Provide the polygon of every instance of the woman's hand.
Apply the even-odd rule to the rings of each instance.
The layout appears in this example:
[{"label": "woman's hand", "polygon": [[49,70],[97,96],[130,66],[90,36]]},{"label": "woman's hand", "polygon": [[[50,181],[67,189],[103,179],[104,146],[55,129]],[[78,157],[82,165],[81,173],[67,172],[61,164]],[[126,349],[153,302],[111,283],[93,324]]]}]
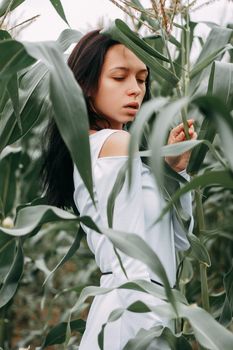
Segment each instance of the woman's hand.
[{"label": "woman's hand", "polygon": [[[188,151],[178,156],[170,157],[165,157],[165,160],[171,168],[177,172],[179,172],[183,170],[187,167],[191,152],[189,151]],[[180,142],[185,141],[187,140],[185,135],[183,123],[181,123],[176,127],[172,129],[169,135],[168,141],[167,144],[172,144]],[[194,124],[193,126],[194,121],[193,119],[189,119],[188,121],[190,139],[194,141],[197,137],[197,134],[194,129]]]}]

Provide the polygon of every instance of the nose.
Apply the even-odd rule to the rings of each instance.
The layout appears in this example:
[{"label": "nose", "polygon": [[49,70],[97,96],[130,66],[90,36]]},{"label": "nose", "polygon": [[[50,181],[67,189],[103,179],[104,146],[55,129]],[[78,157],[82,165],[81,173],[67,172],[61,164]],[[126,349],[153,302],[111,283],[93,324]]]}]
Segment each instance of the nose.
[{"label": "nose", "polygon": [[131,79],[130,83],[127,89],[127,95],[129,96],[133,96],[138,97],[141,93],[142,92],[138,84],[138,82],[136,78],[132,78],[134,79]]}]

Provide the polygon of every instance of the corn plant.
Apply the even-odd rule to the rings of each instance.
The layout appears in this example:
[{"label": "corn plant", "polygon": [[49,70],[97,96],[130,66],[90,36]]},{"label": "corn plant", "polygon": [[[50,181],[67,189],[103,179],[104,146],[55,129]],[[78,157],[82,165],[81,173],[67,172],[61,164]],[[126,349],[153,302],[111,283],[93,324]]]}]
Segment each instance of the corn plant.
[{"label": "corn plant", "polygon": [[[144,160],[150,164],[155,180],[166,193],[167,205],[155,221],[160,220],[167,211],[173,208],[180,223],[185,228],[189,219],[183,215],[179,201],[182,194],[191,191],[195,194],[193,204],[195,221],[194,232],[186,232],[191,248],[178,256],[177,290],[171,289],[164,269],[157,256],[145,242],[127,232],[117,232],[110,228],[98,228],[91,218],[79,216],[75,213],[47,205],[42,196],[38,181],[40,162],[40,136],[49,116],[53,116],[92,199],[93,191],[86,105],[80,88],[66,64],[64,53],[71,44],[79,40],[83,34],[68,28],[53,42],[31,43],[14,40],[8,31],[0,29],[0,152],[0,306],[0,345],[5,349],[10,347],[7,324],[14,301],[22,286],[25,261],[24,256],[30,254],[28,250],[36,239],[43,239],[62,231],[69,234],[69,247],[50,269],[33,257],[45,277],[44,286],[51,291],[53,277],[63,265],[85,246],[80,222],[109,237],[114,246],[126,254],[147,264],[163,280],[164,288],[145,281],[130,281],[116,287],[143,291],[167,301],[166,305],[156,308],[138,301],[127,308],[133,312],[151,312],[177,320],[175,331],[166,327],[160,329],[140,330],[135,339],[130,340],[124,349],[145,349],[156,336],[163,336],[173,349],[190,349],[198,344],[201,349],[233,349],[232,323],[233,300],[232,295],[232,244],[233,184],[233,114],[233,96],[232,29],[209,23],[211,30],[205,42],[201,38],[195,38],[196,22],[191,21],[190,12],[196,5],[196,1],[151,1],[151,8],[144,8],[139,0],[127,1],[113,1],[128,14],[133,21],[134,31],[119,18],[101,32],[126,45],[150,68],[152,99],[143,105],[135,121],[129,130],[132,136],[129,148],[128,170],[130,180],[132,175],[132,158],[138,146],[144,146],[140,153]],[[56,344],[64,344],[65,348],[72,348],[73,332],[83,333],[85,322],[80,318],[80,313],[87,298],[110,292],[111,288],[88,286],[82,289],[74,287],[79,299],[66,309],[65,318],[51,329],[47,325],[40,335],[44,337],[39,345],[41,349]],[[195,118],[198,131],[198,140],[165,146],[169,129],[178,122],[183,121],[187,131],[187,119],[191,116]],[[191,177],[191,182],[186,181],[163,163],[163,157],[178,155],[191,149],[192,153],[187,170]],[[124,174],[120,173],[108,201],[108,222],[112,222],[115,199],[124,180]],[[4,0],[0,6],[1,25],[9,12],[25,1]],[[196,61],[192,63],[191,50],[196,39],[200,42],[202,47]],[[61,3],[51,0],[58,14],[67,22]],[[113,312],[106,323],[111,322],[121,317],[125,310],[121,309]],[[104,325],[98,337],[99,345],[103,349]],[[145,28],[143,36],[138,33]],[[226,52],[230,58],[226,61]],[[60,256],[56,249],[54,253]]]}]

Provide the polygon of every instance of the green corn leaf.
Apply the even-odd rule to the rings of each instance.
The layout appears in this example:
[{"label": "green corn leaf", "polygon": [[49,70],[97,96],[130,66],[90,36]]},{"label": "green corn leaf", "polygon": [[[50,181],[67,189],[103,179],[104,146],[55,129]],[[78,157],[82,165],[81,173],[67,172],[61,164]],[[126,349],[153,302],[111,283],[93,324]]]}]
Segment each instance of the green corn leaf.
[{"label": "green corn leaf", "polygon": [[9,79],[12,75],[25,68],[35,63],[35,59],[30,56],[26,51],[24,47],[20,42],[13,40],[2,40],[4,41],[0,41],[0,50],[1,54],[0,59],[0,80],[5,79]]},{"label": "green corn leaf", "polygon": [[104,350],[104,331],[106,326],[109,322],[113,322],[119,319],[123,314],[125,310],[123,308],[119,308],[117,309],[112,311],[108,318],[107,322],[102,325],[100,333],[98,335],[98,343],[100,350]]},{"label": "green corn leaf", "polygon": [[225,327],[227,328],[231,325],[232,321],[232,309],[231,311],[229,300],[227,296],[226,297],[224,302],[221,306],[222,311],[219,319],[219,323]]},{"label": "green corn leaf", "polygon": [[224,52],[231,49],[231,46],[228,45],[231,39],[232,34],[232,30],[227,28],[219,27],[215,26],[211,31],[206,41],[198,58],[197,59],[195,64],[191,72],[192,76],[192,79],[190,83],[190,95],[196,94],[201,95],[199,94],[204,94],[207,92],[208,84],[209,77],[211,68],[210,64],[217,59],[219,60]]},{"label": "green corn leaf", "polygon": [[55,267],[46,278],[43,284],[44,285],[46,284],[48,280],[52,277],[57,270],[59,268],[65,264],[75,253],[78,249],[79,249],[82,238],[86,235],[85,234],[83,230],[80,225],[80,227],[75,237],[75,239],[68,251],[58,264]]},{"label": "green corn leaf", "polygon": [[8,101],[5,105],[2,116],[0,120],[0,126],[2,131],[0,135],[0,150],[2,150],[6,145],[14,143],[16,141],[27,133],[37,121],[46,117],[52,113],[50,104],[48,98],[49,91],[48,88],[48,75],[43,65],[39,63],[34,66],[20,79],[19,102],[20,112],[20,116],[22,127],[22,133],[15,117],[14,110],[11,103]]},{"label": "green corn leaf", "polygon": [[[196,174],[200,169],[201,168],[207,153],[209,149],[206,143],[202,143],[192,151],[187,168],[187,172],[191,174]],[[199,131],[197,141],[207,140],[211,145],[213,141],[216,134],[216,128],[211,120],[205,118],[202,123]],[[206,113],[210,113],[209,109],[206,109]]]},{"label": "green corn leaf", "polygon": [[[158,325],[147,330],[143,329],[139,330],[139,331],[136,336],[136,337],[128,341],[128,342],[124,348],[124,350],[143,350],[147,349],[150,344],[151,344],[151,347],[156,345],[152,343],[152,345],[151,342],[159,337],[163,340],[164,339],[166,340],[172,350],[180,349],[185,350],[192,350],[191,346],[184,336],[180,333],[179,334],[175,334],[168,328],[161,325]],[[161,342],[156,346],[161,346],[162,348],[162,346]]]},{"label": "green corn leaf", "polygon": [[131,35],[131,30],[125,27],[126,25],[121,20],[117,19],[112,26],[106,29],[101,31],[101,33],[111,36],[115,40],[120,42],[130,49],[157,75],[161,77],[167,81],[172,85],[177,85],[178,79],[171,71],[166,68],[153,57],[145,50],[146,42],[138,38],[137,41],[140,40],[140,46],[132,40]]},{"label": "green corn leaf", "polygon": [[[142,13],[141,15],[141,19],[146,22],[152,27],[153,27],[155,33],[156,32],[160,30],[160,25],[158,21],[153,19],[146,15],[146,13]],[[168,37],[168,40],[173,44],[179,48],[181,48],[181,44],[179,42],[174,36],[170,34]],[[146,12],[146,9],[144,8],[139,0],[132,0],[132,3],[138,7],[140,9]]]},{"label": "green corn leaf", "polygon": [[123,232],[119,232],[115,230],[102,228],[102,232],[110,239],[114,246],[127,255],[131,257],[139,260],[146,264],[155,274],[159,276],[163,282],[167,297],[175,309],[175,300],[171,291],[171,288],[164,268],[155,252],[148,245],[142,238],[136,235]]},{"label": "green corn leaf", "polygon": [[[106,288],[100,287],[90,286],[83,288],[77,301],[70,311],[70,314],[72,314],[79,311],[82,305],[87,298],[95,296],[102,295],[106,294],[116,289],[123,289],[130,290],[141,291],[154,296],[163,300],[168,300],[164,288],[160,286],[149,281],[143,280],[134,280],[119,285],[115,287],[111,288]],[[171,292],[175,299],[183,303],[187,304],[187,301],[183,295],[177,290],[173,289]]]},{"label": "green corn leaf", "polygon": [[[7,95],[5,100],[2,92],[2,104],[4,107],[4,112],[0,120],[0,127],[1,131],[0,138],[0,149],[2,149],[8,144],[10,144],[16,141],[28,132],[38,120],[41,120],[53,115],[53,112],[51,104],[49,100],[49,71],[43,63],[37,62],[37,64],[29,68],[26,73],[22,73],[19,77],[20,82],[19,87],[19,105],[21,118],[22,132],[19,127],[19,126],[16,122],[14,111],[10,102],[7,103]],[[57,42],[64,52],[73,42],[80,40],[81,35],[78,31],[69,29],[67,29],[62,32],[57,40]],[[1,102],[0,104],[0,110],[1,108]]]},{"label": "green corn leaf", "polygon": [[8,10],[12,11],[25,1],[26,0],[2,0],[0,3],[0,16],[1,18],[4,14],[5,16],[6,11]]},{"label": "green corn leaf", "polygon": [[71,44],[76,43],[80,40],[83,35],[82,33],[76,30],[72,29],[65,29],[59,36],[57,40],[56,41],[60,46],[63,52],[64,52],[69,48]]},{"label": "green corn leaf", "polygon": [[226,170],[222,171],[206,171],[204,174],[197,176],[194,178],[175,193],[168,204],[162,211],[161,215],[159,217],[156,221],[157,222],[162,219],[163,216],[171,209],[173,205],[180,197],[182,195],[186,193],[199,187],[213,186],[214,185],[218,186],[222,186],[225,188],[233,189],[233,175],[230,171]]},{"label": "green corn leaf", "polygon": [[230,111],[231,110],[233,109],[233,64],[224,62],[215,61],[212,65],[209,82],[208,93],[210,95],[214,95],[218,96],[227,107]]},{"label": "green corn leaf", "polygon": [[11,39],[11,35],[5,30],[0,29],[0,41],[5,40]]},{"label": "green corn leaf", "polygon": [[122,168],[120,169],[118,174],[114,185],[109,195],[107,203],[107,211],[108,225],[111,229],[112,228],[113,222],[113,216],[114,212],[115,202],[117,196],[120,192],[123,186],[125,181],[126,171],[126,165],[128,164],[123,164]]},{"label": "green corn leaf", "polygon": [[7,247],[11,245],[11,243],[14,239],[15,238],[4,234],[1,232],[0,239],[0,254],[2,254],[6,248],[8,249]]},{"label": "green corn leaf", "polygon": [[[69,149],[72,157],[89,192],[93,200],[93,193],[92,186],[90,151],[88,129],[88,120],[86,107],[82,92],[74,78],[72,73],[65,63],[58,47],[55,43],[37,44],[29,43],[25,43],[26,50],[38,60],[39,59],[46,65],[49,70],[50,82],[49,90],[51,99],[55,113],[55,118],[63,138]],[[0,42],[0,46],[4,44],[12,44],[8,48],[4,47],[5,51],[10,48],[16,53],[10,61],[5,60],[7,55],[0,59],[0,78],[7,77],[11,75],[15,72],[25,67],[35,61],[26,52],[24,47],[20,42],[11,41]],[[13,128],[11,124],[7,134],[3,139],[4,146],[10,142],[8,138]],[[64,94],[64,91],[70,91],[70,94]],[[83,151],[77,153],[77,147]],[[29,105],[29,108],[33,108],[33,105]],[[6,124],[9,121],[6,117]],[[17,57],[17,65],[15,62]],[[69,122],[66,121],[68,117]]]},{"label": "green corn leaf", "polygon": [[[142,20],[147,22],[150,26],[154,28],[154,31],[156,31],[160,29],[158,21],[155,20],[146,15],[146,13],[142,13],[141,16],[141,18]],[[146,9],[144,8],[139,0],[132,0],[131,2],[135,5],[136,5],[138,9],[142,9],[141,10],[146,12]]]},{"label": "green corn leaf", "polygon": [[19,96],[19,90],[18,77],[16,73],[14,74],[13,74],[8,83],[7,87],[9,96],[12,102],[12,104],[14,111],[15,117],[17,121],[18,127],[22,135],[22,133],[23,133],[21,120],[20,115]]},{"label": "green corn leaf", "polygon": [[[201,308],[195,305],[188,305],[182,304],[178,302],[177,304],[179,317],[187,318],[194,332],[195,337],[199,344],[208,349],[219,350],[223,349],[226,350],[231,350],[233,342],[233,334],[218,323],[211,315]],[[162,305],[156,306],[144,304],[145,313],[148,308],[152,311],[157,315],[161,317],[166,317],[167,320],[176,318],[175,313],[171,306],[167,303]],[[131,305],[131,309],[133,312],[133,308]],[[140,302],[142,306],[141,307],[143,308],[142,302]]]},{"label": "green corn leaf", "polygon": [[[45,339],[42,346],[41,345],[41,349],[44,349],[51,345],[62,344],[65,342],[68,323],[66,322],[62,322],[57,325],[51,329],[45,338]],[[85,329],[86,323],[84,320],[80,319],[75,319],[77,320],[72,320],[70,323],[70,327],[72,332],[75,331],[81,333],[82,335]]]},{"label": "green corn leaf", "polygon": [[226,293],[225,301],[224,301],[221,315],[220,316],[219,322],[225,326],[226,327],[228,327],[231,323],[232,321],[233,309],[233,264],[228,272],[224,277],[224,280],[223,280]]},{"label": "green corn leaf", "polygon": [[16,198],[16,194],[17,174],[20,158],[21,148],[15,148],[9,148],[6,155],[5,154],[6,152],[2,152],[0,159],[0,172],[1,176],[0,187],[0,196],[4,212],[4,216],[9,216],[14,206]]},{"label": "green corn leaf", "polygon": [[173,119],[179,115],[182,109],[186,106],[188,102],[188,98],[183,98],[176,101],[170,103],[161,109],[157,117],[153,126],[152,131],[150,138],[150,142],[152,153],[151,161],[151,165],[155,180],[158,184],[159,188],[163,186],[163,161],[161,157],[161,149],[165,142],[166,142],[166,138]]},{"label": "green corn leaf", "polygon": [[[227,157],[231,167],[233,170],[233,158],[231,150],[233,146],[232,138],[233,128],[233,124],[231,116],[229,110],[226,106],[218,97],[209,95],[211,96],[205,96],[194,99],[193,103],[198,106],[201,113],[207,118],[203,120],[200,131],[198,135],[198,139],[204,139],[212,143],[216,134],[217,129],[218,130],[226,156]],[[198,172],[202,165],[208,150],[207,144],[203,144],[194,149],[191,155],[187,170],[189,173],[194,174]],[[221,94],[220,89],[213,91],[217,94]]]},{"label": "green corn leaf", "polygon": [[228,299],[229,299],[229,304],[232,314],[233,312],[233,292],[232,294],[233,286],[233,264],[231,268],[228,272],[224,277],[224,285]]},{"label": "green corn leaf", "polygon": [[209,254],[205,246],[199,239],[199,238],[192,234],[188,234],[188,238],[191,246],[192,252],[191,250],[191,255],[197,260],[201,263],[209,267],[211,266],[211,262]]},{"label": "green corn leaf", "polygon": [[[24,43],[25,46],[30,55],[43,62],[47,67],[49,71],[50,81],[50,97],[55,114],[54,115],[58,128],[71,154],[73,160],[76,165],[85,185],[87,188],[94,203],[93,190],[93,185],[91,167],[90,149],[88,129],[89,129],[88,118],[86,106],[82,91],[75,79],[71,71],[66,64],[62,55],[58,47],[55,43],[47,42],[45,43]],[[64,91],[70,92],[64,95]]]},{"label": "green corn leaf", "polygon": [[0,309],[4,307],[13,297],[15,294],[18,287],[19,282],[21,278],[23,271],[24,260],[22,246],[20,240],[18,242],[17,248],[17,252],[15,256],[10,270],[4,281],[4,282],[0,290]]},{"label": "green corn leaf", "polygon": [[115,23],[118,29],[121,30],[122,33],[130,39],[137,45],[153,57],[161,60],[167,62],[169,62],[169,59],[160,53],[159,51],[152,47],[148,44],[132,31],[131,30],[122,20],[118,19],[117,19]]},{"label": "green corn leaf", "polygon": [[14,259],[16,245],[16,241],[15,240],[11,240],[7,246],[6,244],[0,252],[0,284],[1,286],[6,276],[10,269],[12,262]]},{"label": "green corn leaf", "polygon": [[69,220],[78,221],[78,218],[74,215],[68,212],[58,208],[50,206],[44,205],[37,205],[30,207],[26,207],[20,210],[17,216],[14,228],[10,229],[8,228],[0,227],[0,233],[4,235],[9,235],[13,237],[22,237],[29,234],[32,234],[39,231],[40,228],[43,224],[55,221],[62,220]]},{"label": "green corn leaf", "polygon": [[129,173],[129,187],[130,189],[132,178],[132,163],[134,154],[138,151],[139,147],[145,127],[153,114],[158,112],[167,102],[167,99],[160,97],[162,98],[156,98],[144,103],[140,109],[135,120],[130,129],[131,139],[130,137],[129,152],[129,161],[128,165]]},{"label": "green corn leaf", "polygon": [[[80,222],[99,233],[101,233],[100,229],[96,225],[91,218],[87,216],[79,217],[67,211],[52,206],[40,204],[41,205],[26,206],[19,210],[15,221],[15,225],[12,229],[0,226],[0,244],[8,244],[8,241],[13,237],[23,237],[23,236],[36,234],[40,229],[42,225],[56,221],[61,221],[65,220],[70,221],[75,223],[76,221],[78,228]],[[0,250],[1,253],[1,247]]]},{"label": "green corn leaf", "polygon": [[56,11],[63,20],[69,25],[69,24],[65,15],[65,14],[62,4],[60,0],[50,0],[51,3]]},{"label": "green corn leaf", "polygon": [[164,329],[164,326],[161,325],[150,328],[149,330],[142,329],[137,333],[136,337],[128,341],[124,348],[124,350],[142,350],[147,349],[153,340],[161,336],[162,333]]},{"label": "green corn leaf", "polygon": [[208,96],[197,98],[194,102],[205,115],[216,124],[218,132],[222,142],[222,146],[231,168],[233,171],[233,155],[232,151],[233,147],[233,120],[231,115],[229,111],[223,103],[216,97]]},{"label": "green corn leaf", "polygon": [[215,60],[219,56],[226,52],[226,51],[231,50],[233,49],[233,46],[229,44],[227,44],[222,48],[218,49],[205,58],[201,61],[196,64],[193,68],[190,73],[190,78],[192,79],[201,72]]}]

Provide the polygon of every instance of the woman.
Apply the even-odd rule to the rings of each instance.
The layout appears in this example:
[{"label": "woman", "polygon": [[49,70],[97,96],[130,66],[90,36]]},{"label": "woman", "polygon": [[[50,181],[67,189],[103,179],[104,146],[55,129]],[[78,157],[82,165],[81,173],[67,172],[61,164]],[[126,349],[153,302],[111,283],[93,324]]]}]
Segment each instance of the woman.
[{"label": "woman", "polygon": [[[74,165],[53,121],[47,133],[48,143],[44,167],[44,182],[49,203],[61,207],[71,207],[74,203],[81,216],[89,215],[99,227],[108,227],[107,214],[107,200],[114,184],[118,173],[127,160],[130,134],[122,129],[125,124],[134,120],[142,103],[149,99],[149,72],[145,64],[132,52],[123,45],[101,34],[96,30],[85,35],[75,47],[69,58],[68,63],[82,89],[86,99],[89,116],[92,166],[96,207],[94,207],[77,169]],[[141,162],[139,155],[133,158],[133,176],[131,189],[128,193],[126,180],[115,202],[113,222],[113,229],[139,235],[151,246],[159,257],[167,273],[172,288],[175,284],[176,268],[175,250],[187,250],[189,245],[185,234],[170,212],[157,225],[151,226],[164,203],[160,192],[155,184],[149,168]],[[114,290],[109,293],[95,298],[88,315],[86,330],[81,341],[79,350],[99,350],[97,338],[102,326],[106,322],[111,311],[118,307],[125,308],[138,299],[159,306],[164,301],[141,292],[122,290]],[[153,313],[137,314],[126,311],[119,320],[107,324],[104,335],[104,349],[119,350],[124,348],[130,338],[134,338],[141,328],[148,329],[157,325],[168,325],[167,320],[159,318]],[[112,245],[106,237],[84,226],[88,244],[102,273],[100,287],[114,287],[126,281],[126,277],[122,271]],[[144,279],[161,285],[161,280],[144,264],[119,252],[129,280]],[[189,157],[189,152],[181,156],[167,159],[171,167],[187,178],[185,170]],[[186,140],[182,123],[171,131],[168,140],[169,144]],[[155,339],[147,349],[168,349],[167,345],[162,339]],[[191,216],[191,196],[187,195],[181,199],[183,207]],[[191,139],[196,138],[192,120],[188,120]]]}]

